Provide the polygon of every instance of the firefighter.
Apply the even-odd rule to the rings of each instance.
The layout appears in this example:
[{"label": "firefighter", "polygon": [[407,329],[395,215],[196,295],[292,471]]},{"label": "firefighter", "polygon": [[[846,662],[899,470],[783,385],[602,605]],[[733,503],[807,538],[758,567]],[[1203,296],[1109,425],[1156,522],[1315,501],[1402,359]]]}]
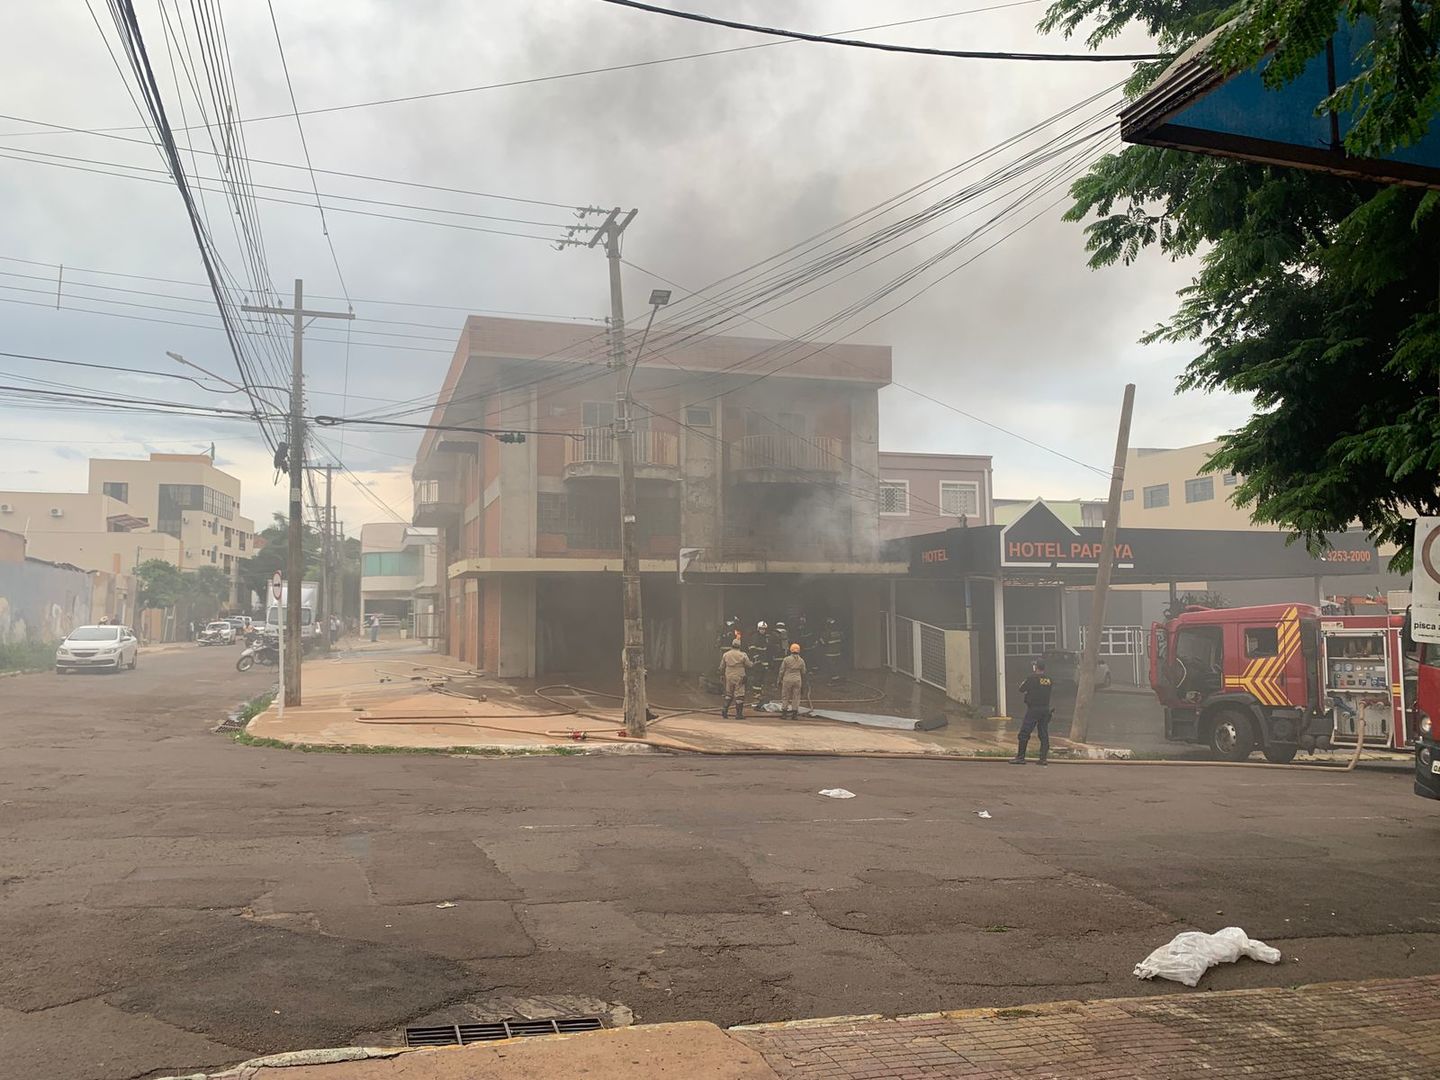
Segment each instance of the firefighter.
[{"label": "firefighter", "polygon": [[754,663],[749,655],[739,647],[739,642],[732,642],[722,656],[720,668],[724,690],[724,705],[722,709],[722,718],[728,718],[731,705],[735,707],[737,719],[744,719],[745,684],[747,671],[753,667]]},{"label": "firefighter", "polygon": [[815,649],[815,634],[809,626],[805,615],[801,613],[797,618],[792,640],[801,645],[802,654],[807,655],[814,653]]},{"label": "firefighter", "polygon": [[1032,664],[1032,673],[1018,688],[1024,694],[1026,710],[1018,735],[1017,754],[1008,763],[1022,765],[1026,763],[1026,752],[1031,733],[1038,730],[1040,745],[1038,764],[1044,766],[1048,764],[1049,740],[1049,725],[1053,712],[1050,707],[1053,682],[1047,674],[1044,662],[1038,659]]},{"label": "firefighter", "polygon": [[843,634],[836,619],[827,617],[821,639],[824,661],[824,668],[832,683],[839,682],[844,642]]},{"label": "firefighter", "polygon": [[768,699],[768,690],[771,672],[769,629],[768,624],[762,620],[758,622],[746,650],[752,663],[750,669],[750,684],[755,693],[755,707],[763,705]]},{"label": "firefighter", "polygon": [[782,634],[781,629],[784,623],[778,623],[770,629],[767,636],[769,660],[769,673],[774,680],[774,686],[778,691],[781,664],[788,654],[788,643]]},{"label": "firefighter", "polygon": [[718,645],[722,652],[739,644],[743,638],[739,616],[732,616],[727,620],[718,640]]},{"label": "firefighter", "polygon": [[782,716],[787,716],[791,719],[797,719],[801,694],[807,672],[806,663],[801,654],[801,646],[796,642],[790,644],[788,654],[784,657],[779,666]]}]

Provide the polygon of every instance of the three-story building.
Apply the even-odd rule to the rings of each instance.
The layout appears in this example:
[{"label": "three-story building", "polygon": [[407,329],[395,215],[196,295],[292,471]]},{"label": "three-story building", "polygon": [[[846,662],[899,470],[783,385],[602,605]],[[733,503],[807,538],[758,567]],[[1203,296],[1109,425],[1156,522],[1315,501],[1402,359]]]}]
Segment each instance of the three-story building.
[{"label": "three-story building", "polygon": [[[651,669],[709,669],[724,619],[837,621],[847,634],[847,649],[861,666],[881,664],[886,577],[905,570],[878,557],[878,390],[891,380],[889,347],[788,342],[738,337],[694,337],[674,343],[657,333],[634,373],[637,509],[648,657]],[[430,422],[438,428],[484,428],[505,438],[464,430],[428,430],[415,464],[415,524],[440,528],[446,652],[502,677],[616,666],[621,644],[618,463],[614,433],[616,373],[608,367],[605,331],[567,324],[474,316],[468,318]]]}]

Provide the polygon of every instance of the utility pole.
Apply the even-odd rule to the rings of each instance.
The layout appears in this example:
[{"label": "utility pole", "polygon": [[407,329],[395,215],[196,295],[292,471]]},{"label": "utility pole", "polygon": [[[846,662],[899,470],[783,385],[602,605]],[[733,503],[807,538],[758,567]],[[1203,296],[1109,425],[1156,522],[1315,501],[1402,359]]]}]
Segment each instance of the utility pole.
[{"label": "utility pole", "polygon": [[325,576],[322,588],[323,606],[326,617],[326,625],[322,627],[322,635],[329,649],[330,634],[329,621],[336,614],[336,606],[333,601],[336,590],[335,585],[339,572],[337,553],[338,549],[334,532],[334,515],[332,493],[333,467],[328,465],[325,468],[324,551],[324,560]]},{"label": "utility pole", "polygon": [[632,737],[644,737],[647,729],[648,707],[646,687],[644,629],[638,543],[634,432],[629,405],[620,260],[620,239],[637,212],[634,208],[624,213],[617,207],[609,212],[586,246],[593,247],[603,240],[608,261],[611,313],[609,332],[610,366],[617,378],[613,427],[619,465],[620,535],[622,570],[623,640],[622,656],[623,706],[626,733]]},{"label": "utility pole", "polygon": [[242,311],[291,316],[292,322],[292,357],[287,470],[290,482],[288,530],[286,612],[285,616],[286,632],[292,646],[285,658],[282,684],[287,704],[293,706],[302,705],[301,664],[301,590],[304,577],[303,533],[304,529],[302,492],[305,430],[303,412],[303,335],[306,319],[327,318],[354,319],[354,312],[305,311],[303,301],[303,280],[294,280],[294,300],[291,308],[262,305],[242,305]]},{"label": "utility pole", "polygon": [[1114,555],[1135,389],[1134,383],[1125,387],[1109,495],[1102,533],[1102,543],[1097,568],[1096,582],[1092,596],[1089,626],[1083,652],[1070,735],[1071,741],[1083,743],[1087,739],[1089,717],[1093,699],[1107,597],[1113,570]]}]

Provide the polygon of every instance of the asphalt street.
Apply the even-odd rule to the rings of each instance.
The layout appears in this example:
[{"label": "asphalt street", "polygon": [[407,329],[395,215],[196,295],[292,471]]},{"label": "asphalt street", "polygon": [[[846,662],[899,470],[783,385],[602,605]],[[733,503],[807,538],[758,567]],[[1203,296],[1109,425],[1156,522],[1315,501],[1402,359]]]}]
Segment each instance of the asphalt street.
[{"label": "asphalt street", "polygon": [[[380,1039],[417,1020],[501,1015],[552,1005],[648,1020],[703,1019],[725,1024],[854,1013],[902,1013],[1069,998],[1204,992],[1132,978],[1134,964],[1181,929],[1238,926],[1284,950],[1278,967],[1246,962],[1211,972],[1202,987],[1229,988],[1440,972],[1440,895],[1435,888],[1440,816],[1400,772],[1327,773],[1185,766],[967,763],[641,755],[511,759],[306,753],[242,746],[211,730],[230,708],[266,687],[266,674],[233,672],[235,649],[142,653],[138,671],[121,675],[0,678],[0,1075],[45,1080],[114,1080],[221,1065],[268,1052]],[[835,786],[857,793],[847,801],[819,796]]]}]

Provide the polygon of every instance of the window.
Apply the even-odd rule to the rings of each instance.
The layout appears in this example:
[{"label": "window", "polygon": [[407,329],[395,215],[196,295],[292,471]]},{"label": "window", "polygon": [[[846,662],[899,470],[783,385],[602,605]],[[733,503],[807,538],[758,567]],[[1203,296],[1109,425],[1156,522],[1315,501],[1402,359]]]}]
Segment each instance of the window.
[{"label": "window", "polygon": [[419,552],[414,549],[409,549],[399,552],[374,552],[362,554],[362,575],[366,577],[393,577],[418,576],[421,571]]},{"label": "window", "polygon": [[1143,504],[1146,509],[1152,508],[1165,507],[1169,505],[1169,485],[1167,483],[1143,487]]},{"label": "window", "polygon": [[713,426],[713,410],[707,406],[690,406],[685,409],[685,422],[688,427],[708,427]]},{"label": "window", "polygon": [[562,534],[566,532],[567,498],[565,494],[539,493],[537,504],[537,533],[547,533]]},{"label": "window", "polygon": [[979,518],[979,487],[975,482],[942,481],[940,485],[940,504],[943,515],[954,517]]},{"label": "window", "polygon": [[232,557],[227,554],[223,556],[223,569],[226,574],[230,574],[232,570]]},{"label": "window", "polygon": [[1134,489],[1125,489],[1122,494],[1122,501],[1134,501]]},{"label": "window", "polygon": [[224,546],[229,547],[234,546],[234,530],[229,527],[223,527],[223,540]]},{"label": "window", "polygon": [[236,536],[238,549],[245,552],[247,543],[247,534],[242,531],[237,531]]},{"label": "window", "polygon": [[1235,486],[1237,482],[1237,475],[1233,473],[1225,473],[1222,477],[1222,482],[1224,486]]},{"label": "window", "polygon": [[[1146,628],[1139,626],[1107,625],[1102,628],[1100,655],[1135,655],[1144,653]],[[1088,628],[1083,625],[1079,627],[1080,637],[1080,647],[1083,651],[1088,635]]]},{"label": "window", "polygon": [[1053,625],[1016,625],[1005,627],[1005,652],[1007,656],[1032,657],[1058,648],[1058,627]]},{"label": "window", "polygon": [[582,427],[587,429],[612,427],[615,418],[614,401],[587,401],[582,404]]},{"label": "window", "polygon": [[1193,503],[1214,500],[1214,482],[1213,477],[1207,476],[1202,478],[1189,479],[1185,481],[1185,498],[1187,503]]},{"label": "window", "polygon": [[788,412],[768,412],[750,409],[746,413],[746,435],[796,436],[803,437],[809,435],[807,418],[803,414]]},{"label": "window", "polygon": [[1266,657],[1273,657],[1278,655],[1278,628],[1273,627],[1256,627],[1245,629],[1245,656],[1250,659]]},{"label": "window", "polygon": [[903,516],[909,513],[908,502],[909,488],[906,480],[894,481],[881,480],[879,488],[879,511],[881,515]]},{"label": "window", "polygon": [[113,498],[119,501],[128,503],[128,482],[102,482],[102,493],[106,496]]}]

